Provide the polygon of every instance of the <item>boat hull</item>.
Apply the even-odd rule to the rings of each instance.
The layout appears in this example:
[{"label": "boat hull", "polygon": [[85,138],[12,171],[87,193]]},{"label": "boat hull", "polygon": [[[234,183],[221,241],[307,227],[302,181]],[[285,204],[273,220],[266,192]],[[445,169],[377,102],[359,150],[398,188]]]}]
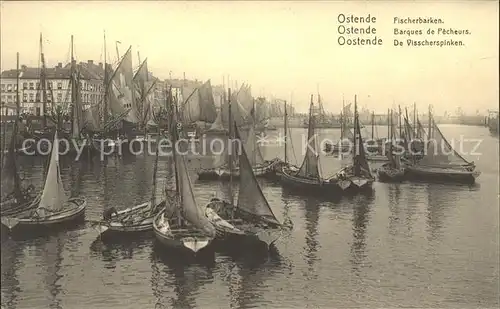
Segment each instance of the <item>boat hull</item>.
[{"label": "boat hull", "polygon": [[[156,211],[150,215],[149,212],[151,203],[149,202],[138,205],[121,210],[112,216],[110,220],[104,220],[97,223],[94,227],[101,236],[111,234],[124,234],[148,232],[153,230],[153,222],[154,218],[165,206],[165,201],[162,201],[160,204],[156,205]],[[138,219],[131,221],[124,221],[126,216],[134,216]]]},{"label": "boat hull", "polygon": [[387,162],[390,160],[384,155],[373,155],[371,156],[367,156],[366,160],[370,162]]},{"label": "boat hull", "polygon": [[87,204],[86,200],[81,198],[70,198],[67,202],[68,207],[63,211],[40,218],[36,217],[32,214],[27,214],[21,217],[8,217],[6,216],[1,219],[2,226],[6,227],[9,231],[13,232],[17,230],[31,229],[44,228],[48,228],[82,219],[84,218],[85,211]]},{"label": "boat hull", "polygon": [[405,178],[405,170],[403,169],[396,169],[388,167],[383,166],[377,170],[377,173],[379,181],[384,182],[400,182],[404,180]]},{"label": "boat hull", "polygon": [[362,177],[351,176],[344,179],[325,179],[323,182],[316,179],[299,177],[284,170],[281,172],[281,183],[284,188],[291,190],[295,193],[306,195],[316,195],[318,194],[326,196],[337,196],[348,195],[371,191],[373,182],[373,179]]},{"label": "boat hull", "polygon": [[[205,214],[211,223],[215,226],[218,240],[227,241],[242,241],[246,240],[259,242],[269,246],[275,243],[283,235],[283,226],[269,222],[245,212],[241,209],[219,199],[213,199],[205,208]],[[233,218],[231,212],[235,209]]]},{"label": "boat hull", "polygon": [[412,180],[432,182],[443,182],[458,183],[471,184],[475,183],[476,178],[480,176],[480,172],[475,170],[473,171],[468,171],[448,168],[424,167],[409,166],[406,170],[407,170],[407,178]]},{"label": "boat hull", "polygon": [[153,219],[153,228],[155,237],[161,245],[167,249],[171,249],[195,255],[199,255],[203,252],[209,251],[209,245],[213,242],[214,237],[205,236],[194,228],[188,226],[180,227],[173,223],[176,220],[168,220],[164,209]]},{"label": "boat hull", "polygon": [[[205,169],[198,172],[198,180],[218,180],[229,181],[231,177],[231,174],[228,168],[224,167],[217,168]],[[253,172],[256,177],[269,178],[275,177],[276,173],[276,167],[279,162],[273,161],[266,161],[264,164],[253,167]],[[237,168],[232,170],[232,175],[233,179],[239,179],[239,169]]]}]

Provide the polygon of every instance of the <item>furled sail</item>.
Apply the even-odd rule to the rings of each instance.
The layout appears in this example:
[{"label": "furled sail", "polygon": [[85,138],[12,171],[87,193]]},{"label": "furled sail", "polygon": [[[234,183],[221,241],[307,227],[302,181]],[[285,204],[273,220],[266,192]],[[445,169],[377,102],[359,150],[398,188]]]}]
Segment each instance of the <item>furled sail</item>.
[{"label": "furled sail", "polygon": [[179,189],[181,196],[182,203],[181,204],[181,211],[183,218],[196,227],[202,230],[207,235],[214,237],[216,232],[214,226],[211,224],[198,206],[196,202],[184,156],[180,155],[175,157],[175,164],[179,178]]},{"label": "furled sail", "polygon": [[60,173],[59,158],[59,141],[56,131],[54,138],[48,171],[46,177],[44,187],[37,210],[40,216],[45,216],[45,210],[54,211],[59,211],[63,209],[64,205],[68,198],[64,189]]},{"label": "furled sail", "polygon": [[462,166],[471,165],[471,163],[469,162],[456,152],[443,135],[433,119],[432,120],[432,131],[430,140],[428,141],[427,152],[422,160],[417,164],[424,165],[432,165],[455,166]]},{"label": "furled sail", "polygon": [[[239,183],[240,183],[238,198],[238,203],[237,207],[254,215],[259,216],[269,222],[275,224],[280,225],[280,223],[274,214],[268,202],[264,196],[254,174],[245,149],[242,146],[242,150],[239,155],[240,177]],[[235,134],[237,139],[240,139],[239,130],[235,124]]]},{"label": "furled sail", "polygon": [[313,104],[312,101],[310,107],[309,120],[306,153],[302,165],[299,170],[298,175],[305,177],[311,177],[318,178],[320,177],[319,173],[318,162],[318,154],[316,144],[317,142],[315,132],[315,117],[313,114]]}]

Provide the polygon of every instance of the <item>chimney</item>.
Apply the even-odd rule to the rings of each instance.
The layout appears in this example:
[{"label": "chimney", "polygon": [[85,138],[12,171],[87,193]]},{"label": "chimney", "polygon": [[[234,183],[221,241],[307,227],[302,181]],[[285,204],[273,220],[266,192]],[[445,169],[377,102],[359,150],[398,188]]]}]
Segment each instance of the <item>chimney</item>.
[{"label": "chimney", "polygon": [[91,65],[93,65],[93,60],[88,60],[88,64]]},{"label": "chimney", "polygon": [[103,69],[103,63],[101,62],[99,62],[99,68],[102,69]]},{"label": "chimney", "polygon": [[62,64],[60,61],[57,66],[57,68],[62,68]]},{"label": "chimney", "polygon": [[21,65],[21,69],[24,70],[28,69],[27,68],[27,66],[25,65]]},{"label": "chimney", "polygon": [[72,66],[76,66],[76,60],[72,60]]}]

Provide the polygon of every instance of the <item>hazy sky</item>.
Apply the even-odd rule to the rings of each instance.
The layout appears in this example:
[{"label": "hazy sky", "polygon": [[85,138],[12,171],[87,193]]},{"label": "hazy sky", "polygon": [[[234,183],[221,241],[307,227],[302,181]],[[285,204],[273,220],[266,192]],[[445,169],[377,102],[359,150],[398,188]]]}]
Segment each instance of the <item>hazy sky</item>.
[{"label": "hazy sky", "polygon": [[[50,67],[69,60],[70,34],[74,35],[76,58],[80,61],[103,61],[103,31],[106,30],[108,55],[116,60],[115,41],[121,41],[120,55],[132,44],[135,66],[138,65],[137,49],[142,59],[147,57],[150,70],[160,78],[168,78],[170,70],[173,78],[182,78],[184,71],[186,78],[204,80],[210,78],[213,84],[222,84],[223,76],[229,76],[231,81],[251,83],[254,95],[273,95],[291,101],[299,111],[306,111],[311,93],[316,95],[318,85],[327,111],[338,112],[343,98],[350,102],[357,93],[359,103],[382,113],[395,102],[404,106],[416,102],[420,109],[425,109],[428,104],[434,104],[436,112],[453,111],[460,105],[466,113],[498,108],[499,93],[498,86],[498,16],[499,6],[497,1],[399,2],[395,1],[351,2],[332,1],[318,2],[165,2],[99,1],[77,2],[1,2],[1,69],[15,68],[16,51],[20,53],[21,64],[38,66],[39,33],[43,31],[45,56]],[[453,37],[464,41],[465,47],[393,47],[394,27],[402,29],[428,29],[426,25],[394,25],[394,16],[405,17],[435,17],[444,19],[444,28],[469,29],[472,35]],[[377,36],[383,39],[384,46],[339,46],[337,42],[338,13],[376,16]],[[433,38],[425,35],[420,39]]]}]

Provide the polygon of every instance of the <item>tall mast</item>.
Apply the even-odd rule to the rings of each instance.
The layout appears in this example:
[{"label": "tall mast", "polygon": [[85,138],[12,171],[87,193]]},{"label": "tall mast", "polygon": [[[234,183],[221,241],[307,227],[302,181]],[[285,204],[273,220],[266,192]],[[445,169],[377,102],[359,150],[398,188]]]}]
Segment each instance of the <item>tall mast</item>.
[{"label": "tall mast", "polygon": [[287,137],[288,131],[287,109],[287,103],[285,99],[284,106],[284,144],[285,142],[284,149],[284,159],[285,165],[288,161],[287,154]]},{"label": "tall mast", "polygon": [[251,155],[253,160],[252,162],[256,162],[257,143],[256,134],[255,130],[256,128],[255,124],[256,120],[255,100],[256,99],[253,99],[253,104],[252,108],[253,110],[252,123],[252,127],[254,135],[253,139],[254,143],[253,148],[254,146],[254,150]]},{"label": "tall mast", "polygon": [[[168,93],[168,100],[170,104],[172,112],[171,115],[172,116],[171,121],[171,126],[173,142],[174,146],[177,142],[178,138],[178,134],[177,121],[178,123],[177,114],[178,110],[176,104],[174,104],[172,93],[172,86],[170,86]],[[176,195],[179,200],[179,203],[177,209],[177,215],[178,223],[180,226],[182,222],[181,217],[181,211],[180,211],[182,203],[182,197],[179,178],[179,172],[177,166],[177,151],[174,147],[173,155],[175,175],[176,189]]]},{"label": "tall mast", "polygon": [[357,137],[358,132],[356,123],[358,115],[357,112],[357,95],[355,95],[354,100],[354,124],[353,128],[354,132],[354,146],[353,163],[353,167],[357,166],[356,165],[356,156],[358,155],[359,151],[358,146],[359,148],[358,141],[358,135]]},{"label": "tall mast", "polygon": [[121,60],[120,59],[118,44],[120,43],[120,41],[116,41],[115,44],[116,51],[117,57],[117,61]]},{"label": "tall mast", "polygon": [[372,112],[371,119],[371,138],[373,141],[374,137],[374,121],[375,115],[374,117],[374,112]]},{"label": "tall mast", "polygon": [[413,125],[415,133],[415,136],[418,137],[418,135],[417,120],[416,122],[417,117],[416,104],[414,101],[413,108]]},{"label": "tall mast", "polygon": [[392,125],[393,119],[393,111],[392,109],[390,110],[389,125],[390,130],[389,134],[389,138],[390,142],[389,147],[389,154],[392,158],[393,146],[393,141],[394,133]]},{"label": "tall mast", "polygon": [[105,92],[104,96],[103,113],[103,125],[105,125],[107,121],[108,111],[108,92],[109,94],[108,85],[109,85],[108,80],[107,59],[106,43],[106,39],[105,30],[104,33],[104,80],[103,80]]},{"label": "tall mast", "polygon": [[[70,46],[71,54],[71,66],[70,77],[71,87],[72,107],[71,114],[72,112],[71,119],[71,129],[73,137],[75,133],[80,133],[78,132],[74,132],[75,128],[75,117],[77,114],[76,110],[77,106],[77,92],[75,76],[74,58],[73,51],[73,35],[71,35],[71,48]],[[77,122],[77,126],[79,125]]]},{"label": "tall mast", "polygon": [[40,88],[42,92],[42,109],[43,113],[42,124],[43,128],[47,128],[47,109],[46,104],[47,100],[46,91],[46,86],[45,65],[45,61],[44,57],[43,48],[42,33],[40,33],[40,40],[39,44],[40,54],[41,65],[40,80]]},{"label": "tall mast", "polygon": [[20,102],[19,90],[20,82],[20,78],[19,59],[19,52],[17,52],[16,56],[17,62],[16,73],[17,71],[16,82],[16,110],[17,120],[15,121],[19,121],[20,113],[21,113]]},{"label": "tall mast", "polygon": [[398,110],[399,110],[398,114],[399,130],[399,136],[401,139],[402,135],[402,123],[401,118],[402,114],[400,105],[398,105]]},{"label": "tall mast", "polygon": [[[409,119],[408,110],[405,106],[405,128],[407,128],[406,123],[407,122],[409,122]],[[410,136],[406,136],[407,139],[411,137]]]},{"label": "tall mast", "polygon": [[392,118],[392,109],[388,109],[388,112],[387,117],[388,115],[387,122],[387,137],[388,139],[392,139],[391,130]]},{"label": "tall mast", "polygon": [[428,135],[429,139],[433,136],[432,133],[432,120],[431,109],[431,105],[429,105],[428,110]]},{"label": "tall mast", "polygon": [[232,145],[233,129],[234,123],[233,125],[231,106],[231,88],[228,88],[228,110],[229,116],[228,114],[229,126],[228,130],[229,135],[228,140],[228,151],[229,177],[230,177],[229,181],[230,203],[233,207],[232,218],[234,218],[234,199],[232,189],[233,179],[232,175],[233,169],[233,162]]}]

